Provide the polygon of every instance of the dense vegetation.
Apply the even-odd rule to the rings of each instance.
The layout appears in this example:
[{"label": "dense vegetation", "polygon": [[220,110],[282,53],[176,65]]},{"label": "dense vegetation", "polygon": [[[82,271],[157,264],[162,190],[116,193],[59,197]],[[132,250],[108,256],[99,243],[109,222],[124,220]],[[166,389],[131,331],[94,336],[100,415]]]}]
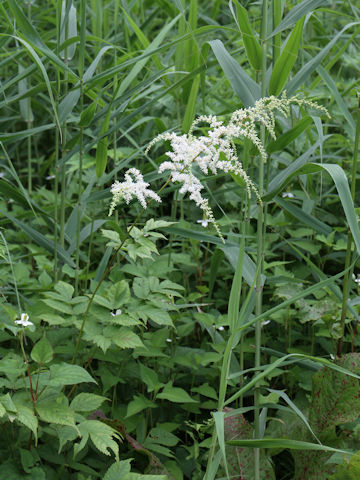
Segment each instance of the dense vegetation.
[{"label": "dense vegetation", "polygon": [[0,3],[1,84],[0,183],[0,479],[63,480],[181,480],[186,479],[293,480],[360,479],[359,275],[360,234],[357,213],[357,159],[360,124],[358,100],[360,9],[354,4],[337,0],[270,1],[180,0],[6,0]]}]

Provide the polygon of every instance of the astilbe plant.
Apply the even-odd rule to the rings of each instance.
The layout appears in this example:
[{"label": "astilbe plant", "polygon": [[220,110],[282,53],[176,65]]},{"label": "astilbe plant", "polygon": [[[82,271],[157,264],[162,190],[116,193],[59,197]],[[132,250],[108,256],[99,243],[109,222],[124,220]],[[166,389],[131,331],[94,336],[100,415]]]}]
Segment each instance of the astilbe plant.
[{"label": "astilbe plant", "polygon": [[[232,114],[230,121],[226,124],[214,115],[202,115],[195,120],[187,134],[178,135],[173,132],[167,132],[159,135],[151,141],[147,148],[146,153],[159,141],[170,141],[171,151],[166,152],[168,159],[160,164],[158,168],[158,174],[169,170],[171,182],[183,183],[179,192],[183,194],[190,193],[190,199],[203,210],[204,217],[208,222],[213,224],[219,236],[224,240],[208,201],[202,194],[203,186],[195,171],[196,166],[205,175],[211,174],[215,175],[220,171],[240,176],[244,180],[249,197],[253,192],[261,204],[261,199],[254,183],[244,169],[238,156],[234,140],[240,138],[249,139],[257,148],[263,160],[266,161],[267,155],[258,133],[258,125],[264,125],[272,138],[276,140],[275,127],[275,117],[276,111],[286,117],[290,114],[290,105],[304,106],[317,109],[327,113],[326,109],[311,101],[294,96],[287,99],[285,92],[280,99],[274,96],[262,98],[255,102],[255,106],[237,110]],[[128,204],[132,197],[136,197],[144,208],[146,208],[146,197],[161,201],[160,197],[154,192],[148,188],[149,184],[144,182],[142,174],[137,169],[131,168],[125,174],[125,182],[116,181],[110,189],[113,196],[109,212],[110,216],[122,198]],[[200,123],[209,123],[207,135],[196,136],[194,132]],[[134,182],[130,175],[134,176]]]}]

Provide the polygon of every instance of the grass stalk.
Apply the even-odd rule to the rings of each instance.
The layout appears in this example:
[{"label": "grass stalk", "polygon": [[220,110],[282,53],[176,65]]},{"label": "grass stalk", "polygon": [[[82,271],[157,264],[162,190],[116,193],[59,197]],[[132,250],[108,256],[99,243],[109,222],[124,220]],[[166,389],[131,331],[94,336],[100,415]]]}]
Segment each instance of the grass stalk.
[{"label": "grass stalk", "polygon": [[[84,138],[83,133],[84,128],[82,124],[80,127],[79,150],[79,161],[78,184],[78,193],[77,216],[76,234],[75,269],[75,283],[74,287],[75,291],[75,295],[78,295],[79,279],[80,249],[80,237],[81,215],[81,204],[82,186],[83,164],[83,142]],[[84,100],[83,82],[85,50],[86,18],[86,0],[81,0],[80,9],[80,34],[79,57],[79,64],[78,64],[80,88],[80,111],[83,112]]]},{"label": "grass stalk", "polygon": [[[262,311],[262,277],[263,267],[264,245],[264,235],[265,231],[264,218],[264,205],[259,203],[258,207],[257,230],[257,252],[258,274],[256,282],[256,304],[255,308],[256,316],[261,315]],[[262,67],[260,75],[261,87],[261,93],[262,97],[266,97],[266,80],[267,58],[267,45],[266,38],[267,34],[268,8],[268,4],[267,0],[263,0],[262,7],[262,23],[261,28],[262,50]],[[260,384],[256,382],[254,390],[254,434],[257,440],[260,436],[260,412],[259,408],[260,400]],[[261,322],[257,321],[255,325],[255,368],[259,369],[261,365]],[[264,162],[261,157],[259,164],[258,188],[260,199],[263,195],[264,189]],[[254,480],[260,480],[260,449],[255,447],[254,454]],[[265,144],[265,126],[262,124],[260,134],[261,142]]]},{"label": "grass stalk", "polygon": [[[344,276],[343,284],[342,307],[340,325],[340,336],[337,347],[337,356],[341,358],[343,345],[343,340],[345,332],[345,324],[347,309],[347,303],[349,295],[351,276],[351,271],[348,271]],[[351,193],[352,201],[354,202],[356,190],[356,182],[357,162],[359,145],[360,129],[360,96],[358,99],[358,106],[356,124],[356,129],[354,146],[352,167],[351,180]],[[352,235],[349,227],[348,229],[347,244],[345,260],[345,270],[347,270],[351,262],[352,243]]]}]

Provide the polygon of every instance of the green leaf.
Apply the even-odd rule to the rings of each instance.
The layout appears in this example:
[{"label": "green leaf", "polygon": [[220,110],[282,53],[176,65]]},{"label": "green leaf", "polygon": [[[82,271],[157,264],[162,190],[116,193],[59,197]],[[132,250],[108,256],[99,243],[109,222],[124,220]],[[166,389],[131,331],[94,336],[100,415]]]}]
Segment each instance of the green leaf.
[{"label": "green leaf", "polygon": [[359,451],[351,457],[350,461],[345,458],[343,464],[336,466],[334,474],[328,477],[329,480],[358,480],[360,477],[360,453]]},{"label": "green leaf", "polygon": [[290,11],[276,28],[267,38],[268,39],[279,33],[284,30],[289,28],[308,13],[314,10],[323,4],[328,3],[328,0],[304,0],[295,6]]},{"label": "green leaf", "polygon": [[166,311],[150,307],[150,308],[146,309],[145,313],[152,321],[159,325],[162,325],[173,326],[173,323],[170,316]]},{"label": "green leaf", "polygon": [[174,403],[198,403],[194,400],[193,400],[185,390],[181,388],[172,386],[171,382],[170,382],[165,385],[165,386],[162,392],[157,395],[157,398],[162,399],[168,400]]},{"label": "green leaf", "polygon": [[171,447],[177,445],[180,440],[179,438],[170,432],[162,428],[152,428],[148,436],[146,441],[148,441],[154,443]]},{"label": "green leaf", "polygon": [[111,338],[114,344],[121,348],[121,349],[128,348],[145,347],[141,340],[139,336],[129,329],[125,327],[118,329],[114,329]]},{"label": "green leaf", "polygon": [[[323,436],[330,430],[335,431],[335,426],[344,423],[352,422],[360,416],[360,388],[358,380],[326,367],[317,372],[313,377],[312,404],[310,411],[310,422],[317,434]],[[355,353],[342,356],[337,362],[338,365],[354,373],[359,373],[360,369],[360,354]]]},{"label": "green leaf", "polygon": [[63,362],[63,363],[50,366],[50,379],[48,383],[49,386],[55,387],[59,386],[62,387],[65,385],[74,385],[79,383],[96,382],[85,369],[77,365],[73,365],[69,364]]},{"label": "green leaf", "polygon": [[97,104],[97,101],[93,101],[81,114],[80,119],[78,126],[84,128],[88,127],[92,120],[94,116]]},{"label": "green leaf", "polygon": [[84,392],[77,395],[72,401],[70,405],[70,408],[77,412],[91,412],[98,409],[103,402],[108,400],[107,398],[102,396],[90,393],[84,393]]},{"label": "green leaf", "polygon": [[75,426],[74,412],[63,402],[61,403],[57,400],[62,400],[62,396],[58,399],[52,398],[43,401],[41,400],[37,402],[36,407],[36,411],[41,420],[49,423],[53,423],[62,425]]},{"label": "green leaf", "polygon": [[97,144],[96,153],[96,174],[99,179],[105,173],[107,162],[108,138],[106,134],[108,131],[111,112],[110,104],[108,111],[101,128],[99,135],[99,139]]},{"label": "green leaf", "polygon": [[[249,448],[239,448],[237,442],[253,436],[253,429],[246,420],[243,415],[230,408],[226,408],[223,412],[216,412],[226,414],[222,420],[223,424],[223,433],[226,446],[226,454],[228,470],[231,479],[239,475],[242,478],[250,479],[255,478],[254,463],[254,456],[253,451]],[[266,456],[264,450],[260,454],[260,467],[264,478],[275,480],[274,472],[270,462]]]},{"label": "green leaf", "polygon": [[14,399],[14,403],[17,409],[17,414],[16,419],[32,431],[34,435],[36,442],[37,440],[38,418],[36,417],[32,408],[22,403],[15,398]]},{"label": "green leaf", "polygon": [[257,100],[261,97],[261,90],[259,85],[251,79],[233,57],[228,53],[223,44],[222,41],[217,39],[209,42],[210,45],[218,61],[230,83],[234,91],[243,103],[245,107],[253,106]]},{"label": "green leaf", "polygon": [[[47,250],[54,255],[55,251],[55,246],[54,242],[46,237],[42,234],[25,223],[22,222],[7,212],[3,211],[0,211],[2,214],[8,218],[15,224],[24,232],[36,243]],[[57,254],[59,259],[66,263],[71,267],[75,268],[75,264],[71,258],[63,248],[57,244],[56,248]]]},{"label": "green leaf", "polygon": [[277,96],[283,89],[287,81],[290,72],[296,60],[302,36],[302,31],[305,18],[301,18],[297,23],[294,29],[290,35],[286,43],[283,47],[282,51],[273,68],[269,84],[269,94]]},{"label": "green leaf", "polygon": [[135,415],[141,411],[148,408],[155,408],[157,405],[145,397],[141,395],[137,396],[134,396],[132,401],[128,404],[126,418]]},{"label": "green leaf", "polygon": [[233,440],[225,442],[229,445],[232,445],[241,447],[260,448],[279,448],[283,449],[306,450],[311,450],[324,451],[337,452],[342,453],[347,455],[350,452],[343,450],[339,449],[328,446],[297,440],[293,440],[289,438],[276,438],[266,437],[262,439]]},{"label": "green leaf", "polygon": [[132,459],[129,459],[118,462],[116,462],[112,465],[110,467],[106,472],[103,478],[103,480],[115,480],[126,479],[126,475],[130,472]]},{"label": "green leaf", "polygon": [[45,364],[50,362],[53,358],[53,349],[51,344],[44,334],[44,336],[34,345],[34,346],[31,352],[31,358],[36,362],[40,364]]},{"label": "green leaf", "polygon": [[118,460],[119,448],[116,441],[121,439],[120,435],[111,427],[97,420],[87,420],[77,425],[82,437],[81,443],[74,446],[74,451],[75,455],[84,447],[89,437],[92,441],[97,449],[104,454],[110,456],[112,451]]},{"label": "green leaf", "polygon": [[158,389],[161,384],[159,380],[157,372],[144,365],[141,362],[139,365],[141,380],[148,386],[147,391],[150,392],[154,391],[154,390]]},{"label": "green leaf", "polygon": [[[241,32],[247,56],[249,62],[254,69],[258,71],[261,70],[262,62],[262,52],[261,47],[254,34],[250,25],[247,10],[236,0],[236,6],[237,16],[233,15],[236,21]],[[231,1],[230,5],[231,9],[232,7]]]},{"label": "green leaf", "polygon": [[268,143],[266,150],[269,153],[273,153],[277,151],[282,151],[292,142],[311,124],[313,120],[312,120],[311,116],[304,116],[301,120],[297,122],[295,126],[284,133],[275,140]]},{"label": "green leaf", "polygon": [[200,75],[197,75],[193,80],[189,96],[187,100],[187,104],[182,126],[182,131],[186,133],[188,132],[194,120],[195,114],[195,109],[197,96],[199,88],[200,80]]}]

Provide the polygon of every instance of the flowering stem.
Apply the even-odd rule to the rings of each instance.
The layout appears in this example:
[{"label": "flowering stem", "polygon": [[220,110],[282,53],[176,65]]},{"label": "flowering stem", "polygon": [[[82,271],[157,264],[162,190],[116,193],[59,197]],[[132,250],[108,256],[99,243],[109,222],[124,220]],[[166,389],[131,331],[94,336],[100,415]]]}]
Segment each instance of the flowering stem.
[{"label": "flowering stem", "polygon": [[[86,310],[83,317],[78,336],[76,342],[74,352],[72,359],[72,364],[74,364],[76,360],[81,338],[89,311],[93,302],[95,296],[103,282],[109,273],[116,258],[118,254],[124,245],[124,244],[129,237],[132,230],[137,224],[143,214],[142,210],[138,215],[135,220],[131,226],[127,231],[123,240],[119,246],[114,252],[103,274],[89,300]],[[171,180],[171,175],[158,191],[159,195],[165,187],[169,184]],[[124,254],[120,257],[119,261],[121,261],[124,256]],[[148,205],[151,203],[152,199],[149,199]]]},{"label": "flowering stem", "polygon": [[[342,309],[340,324],[340,336],[337,347],[337,356],[341,358],[343,344],[343,340],[345,329],[345,323],[347,308],[347,302],[349,294],[349,287],[351,275],[351,271],[346,271],[348,272],[344,275],[343,286]],[[351,182],[351,195],[353,202],[355,198],[356,182],[357,160],[359,146],[360,128],[360,96],[358,102],[358,106],[356,128],[352,167]],[[345,271],[349,266],[351,261],[352,239],[350,228],[348,228],[348,233],[346,254],[345,261]]]}]

